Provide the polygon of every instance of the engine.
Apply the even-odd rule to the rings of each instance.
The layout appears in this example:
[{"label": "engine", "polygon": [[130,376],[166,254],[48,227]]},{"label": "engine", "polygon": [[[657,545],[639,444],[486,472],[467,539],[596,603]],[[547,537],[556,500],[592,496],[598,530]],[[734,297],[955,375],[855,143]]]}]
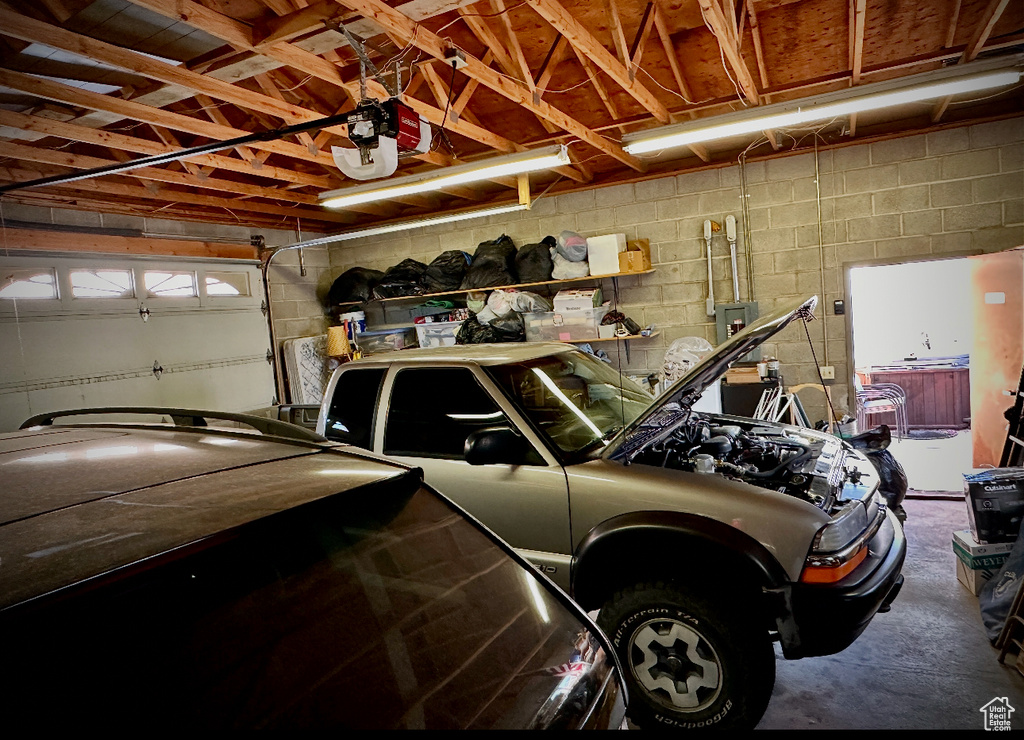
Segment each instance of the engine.
[{"label": "engine", "polygon": [[689,414],[685,421],[676,425],[671,435],[649,446],[634,458],[635,462],[705,474],[717,474],[798,497],[824,509],[829,508],[840,493],[845,480],[857,478],[857,472],[846,468],[846,454],[840,441],[832,438],[821,439],[821,435],[802,434],[797,430],[752,422],[739,423],[735,420],[722,420],[698,414]]}]

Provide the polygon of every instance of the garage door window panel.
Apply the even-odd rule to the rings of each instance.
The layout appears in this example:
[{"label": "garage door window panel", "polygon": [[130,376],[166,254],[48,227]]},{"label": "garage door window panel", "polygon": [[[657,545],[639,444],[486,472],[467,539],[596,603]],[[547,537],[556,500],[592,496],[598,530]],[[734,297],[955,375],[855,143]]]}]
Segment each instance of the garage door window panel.
[{"label": "garage door window panel", "polygon": [[9,300],[20,299],[36,300],[43,299],[57,299],[58,295],[55,269],[40,268],[15,269],[7,268],[0,271],[0,298]]},{"label": "garage door window panel", "polygon": [[373,445],[373,421],[381,385],[386,371],[383,367],[351,370],[342,373],[338,379],[326,420],[324,433],[327,438],[371,450]]},{"label": "garage door window panel", "polygon": [[[466,438],[474,431],[503,426],[515,428],[492,398],[480,385],[472,371],[466,368],[418,368],[401,370],[395,377],[388,410],[384,444],[385,454],[460,460],[464,458]],[[540,460],[534,451],[530,456],[532,463]]]},{"label": "garage door window panel", "polygon": [[147,294],[154,297],[198,297],[195,273],[188,272],[153,271],[145,271],[144,276],[144,281]]},{"label": "garage door window panel", "polygon": [[99,269],[75,269],[70,271],[71,292],[74,298],[133,298],[135,294],[133,275],[131,270]]},{"label": "garage door window panel", "polygon": [[205,287],[207,296],[226,297],[240,297],[252,295],[247,274],[242,272],[205,272]]}]

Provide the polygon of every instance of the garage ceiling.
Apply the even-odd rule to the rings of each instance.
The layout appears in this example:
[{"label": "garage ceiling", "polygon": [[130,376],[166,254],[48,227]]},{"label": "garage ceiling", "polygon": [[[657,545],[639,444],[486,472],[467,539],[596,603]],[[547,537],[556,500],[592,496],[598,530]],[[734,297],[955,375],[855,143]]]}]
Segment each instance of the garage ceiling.
[{"label": "garage ceiling", "polygon": [[[854,115],[797,129],[772,130],[684,147],[654,156],[626,154],[621,139],[629,133],[790,101],[810,102],[824,94],[995,57],[1014,57],[1024,48],[1024,3],[1000,0],[479,0],[190,0],[0,0],[0,186],[24,183],[308,122],[352,110],[360,97],[360,63],[342,28],[365,42],[364,53],[393,86],[398,65],[404,100],[433,125],[433,150],[401,159],[396,177],[559,143],[568,145],[573,165],[531,176],[532,197],[641,179],[813,148],[853,143],[1022,114],[1021,88],[965,95]],[[8,190],[2,201],[145,216],[327,232],[518,202],[517,179],[509,177],[340,210],[321,208],[318,194],[363,183],[345,177],[333,162],[331,146],[351,146],[340,125],[102,177]],[[453,46],[470,62],[456,72],[443,59]],[[384,88],[369,74],[367,93],[385,99]]]}]

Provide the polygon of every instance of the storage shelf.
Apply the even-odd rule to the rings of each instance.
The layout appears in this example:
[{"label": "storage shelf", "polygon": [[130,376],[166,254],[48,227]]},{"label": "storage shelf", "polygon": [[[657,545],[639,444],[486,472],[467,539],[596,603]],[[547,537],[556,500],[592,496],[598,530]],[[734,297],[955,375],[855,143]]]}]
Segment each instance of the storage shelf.
[{"label": "storage shelf", "polygon": [[647,339],[652,338],[657,336],[661,333],[658,331],[654,331],[648,335],[639,334],[623,336],[619,336],[585,339],[572,339],[567,341],[570,343],[582,343],[605,342],[619,340],[630,341],[628,340]]},{"label": "storage shelf", "polygon": [[653,273],[654,268],[642,271],[598,275],[590,275],[574,278],[536,282],[455,290],[451,291],[374,299],[368,301],[346,302],[336,304],[340,306],[361,305],[372,302],[382,302],[418,300],[429,300],[433,298],[448,296],[464,295],[473,292],[486,292],[496,290],[507,290],[550,285],[567,284],[599,280],[607,278],[615,278]]}]

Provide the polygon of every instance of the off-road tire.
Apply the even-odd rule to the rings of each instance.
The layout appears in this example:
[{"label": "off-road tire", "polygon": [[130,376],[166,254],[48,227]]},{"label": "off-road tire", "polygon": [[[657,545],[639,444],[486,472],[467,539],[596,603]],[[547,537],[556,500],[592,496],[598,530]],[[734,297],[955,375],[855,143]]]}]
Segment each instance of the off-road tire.
[{"label": "off-road tire", "polygon": [[643,729],[753,729],[763,716],[775,683],[775,653],[766,628],[752,615],[751,603],[718,598],[661,582],[640,584],[618,592],[600,609],[597,621],[613,643],[623,666],[630,693],[629,719]]}]

